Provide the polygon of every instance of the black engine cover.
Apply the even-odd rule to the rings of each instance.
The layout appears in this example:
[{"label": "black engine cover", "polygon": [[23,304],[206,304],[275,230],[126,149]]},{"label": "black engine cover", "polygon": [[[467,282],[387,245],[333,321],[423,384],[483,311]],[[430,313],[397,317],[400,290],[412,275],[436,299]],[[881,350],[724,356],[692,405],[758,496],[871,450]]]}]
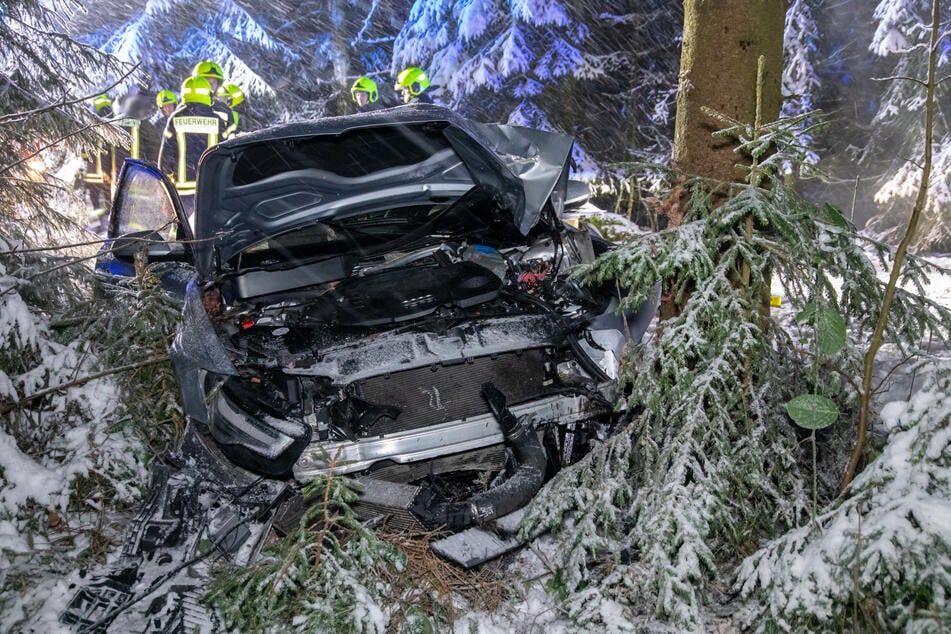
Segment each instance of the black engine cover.
[{"label": "black engine cover", "polygon": [[465,308],[496,299],[502,281],[489,270],[473,262],[459,262],[443,267],[419,267],[390,270],[362,277],[351,277],[341,282],[334,290],[333,297],[332,320],[344,325],[369,326],[406,321],[429,314],[441,306],[448,305]]}]

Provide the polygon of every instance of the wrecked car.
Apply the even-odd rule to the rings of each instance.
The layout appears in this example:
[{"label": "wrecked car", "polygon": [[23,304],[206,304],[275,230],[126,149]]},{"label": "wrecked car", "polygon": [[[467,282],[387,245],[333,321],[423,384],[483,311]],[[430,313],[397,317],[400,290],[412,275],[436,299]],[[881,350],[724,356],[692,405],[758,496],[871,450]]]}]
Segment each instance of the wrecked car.
[{"label": "wrecked car", "polygon": [[463,566],[475,566],[519,545],[514,535],[520,511],[554,472],[574,462],[623,423],[614,407],[623,348],[642,337],[656,311],[657,295],[635,311],[618,312],[623,290],[613,283],[591,288],[573,281],[570,271],[613,246],[595,233],[563,223],[564,210],[587,195],[568,179],[572,142],[567,136],[510,126],[473,123],[434,105],[413,105],[370,113],[280,126],[228,140],[207,151],[200,160],[195,215],[186,218],[172,183],[151,164],[126,160],[110,218],[109,240],[97,258],[96,276],[108,283],[149,269],[182,304],[182,318],[170,350],[188,424],[181,446],[153,464],[150,492],[127,531],[121,554],[107,569],[79,580],[59,621],[86,631],[220,632],[221,624],[200,605],[208,572],[201,562],[213,553],[239,564],[252,562],[272,533],[287,534],[296,528],[306,507],[299,482],[330,473],[358,479],[361,496],[354,510],[363,518],[406,530],[441,529],[449,533],[430,547]]},{"label": "wrecked car", "polygon": [[617,425],[616,391],[623,346],[641,338],[654,314],[656,302],[627,313],[617,311],[622,290],[613,284],[587,288],[571,278],[570,271],[613,246],[590,231],[565,225],[561,216],[577,197],[568,179],[573,140],[563,135],[509,126],[474,123],[436,106],[416,105],[345,117],[285,125],[237,137],[211,148],[200,161],[195,216],[186,219],[171,183],[152,166],[129,160],[123,170],[110,224],[110,243],[96,263],[99,277],[131,274],[137,257],[165,266],[163,283],[183,297],[182,321],[170,351],[190,424],[235,467],[271,479],[292,483],[332,472],[360,478],[364,493],[357,510],[366,517],[383,516],[397,525],[458,530],[503,516],[524,506],[553,472],[578,460]]}]

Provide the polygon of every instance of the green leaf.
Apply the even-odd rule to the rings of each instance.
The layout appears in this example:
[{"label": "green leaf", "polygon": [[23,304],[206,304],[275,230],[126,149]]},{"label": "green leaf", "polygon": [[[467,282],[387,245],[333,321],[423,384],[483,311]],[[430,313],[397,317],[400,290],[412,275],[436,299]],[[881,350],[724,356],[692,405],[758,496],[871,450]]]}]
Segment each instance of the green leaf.
[{"label": "green leaf", "polygon": [[817,308],[815,302],[808,302],[796,316],[796,322],[800,324],[809,323],[813,325]]},{"label": "green leaf", "polygon": [[836,404],[829,398],[814,394],[805,394],[794,398],[785,405],[788,414],[799,427],[812,430],[822,429],[834,423],[839,414]]},{"label": "green leaf", "polygon": [[843,349],[846,343],[846,325],[844,317],[834,308],[828,305],[819,307],[816,313],[814,325],[816,332],[818,352],[824,355],[832,355]]}]

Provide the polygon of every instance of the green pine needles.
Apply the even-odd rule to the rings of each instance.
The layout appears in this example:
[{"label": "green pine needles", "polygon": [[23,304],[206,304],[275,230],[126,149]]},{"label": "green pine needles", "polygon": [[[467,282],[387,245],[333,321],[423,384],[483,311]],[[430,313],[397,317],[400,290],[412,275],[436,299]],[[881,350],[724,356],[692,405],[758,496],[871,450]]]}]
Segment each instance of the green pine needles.
[{"label": "green pine needles", "polygon": [[[714,575],[755,549],[759,539],[805,523],[810,514],[811,455],[787,415],[783,404],[801,393],[822,393],[847,410],[856,392],[843,376],[858,376],[861,354],[883,296],[883,284],[877,278],[874,258],[886,259],[886,247],[865,245],[836,209],[803,200],[783,184],[777,168],[797,152],[793,132],[802,117],[768,124],[757,130],[722,118],[726,134],[740,139],[740,150],[754,158],[746,185],[730,185],[730,197],[710,193],[710,183],[690,181],[683,225],[635,238],[576,273],[584,282],[616,281],[630,293],[626,304],[634,307],[647,297],[657,280],[664,280],[680,308],[679,314],[661,323],[653,337],[628,355],[623,383],[632,420],[627,430],[551,481],[534,501],[523,524],[525,532],[541,527],[557,531],[568,613],[582,623],[599,618],[597,604],[603,596],[619,601],[636,613],[650,612],[688,631],[704,628],[704,607]],[[811,327],[796,340],[769,315],[768,300],[774,276],[782,284],[786,304],[801,310],[811,301],[832,308],[849,326],[849,342],[834,354],[817,357]],[[946,337],[951,313],[921,296],[905,291],[890,315],[889,334],[904,347],[914,346],[932,331]],[[906,271],[905,287],[922,283],[928,265],[918,259]],[[833,429],[850,434],[848,415]]]},{"label": "green pine needles", "polygon": [[228,627],[244,631],[365,632],[384,632],[390,619],[388,601],[394,576],[405,569],[406,559],[401,551],[384,541],[357,520],[350,507],[358,498],[355,480],[332,475],[312,480],[303,490],[304,498],[317,501],[305,513],[297,530],[265,553],[265,559],[252,567],[231,572],[219,571],[208,598],[221,613]]},{"label": "green pine needles", "polygon": [[951,362],[935,363],[926,386],[907,402],[891,403],[883,413],[890,440],[883,453],[852,483],[846,494],[817,519],[821,531],[805,526],[772,540],[742,563],[736,585],[742,596],[756,600],[748,623],[760,632],[945,632],[951,625],[951,614],[947,605],[951,590],[951,531],[951,501],[947,495],[951,488]]}]

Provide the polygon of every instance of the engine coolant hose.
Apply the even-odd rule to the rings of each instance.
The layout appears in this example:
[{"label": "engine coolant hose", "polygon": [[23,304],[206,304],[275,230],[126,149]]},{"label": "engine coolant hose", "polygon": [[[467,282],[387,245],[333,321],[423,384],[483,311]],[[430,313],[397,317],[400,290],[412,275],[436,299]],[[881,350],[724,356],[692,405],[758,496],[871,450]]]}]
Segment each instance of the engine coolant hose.
[{"label": "engine coolant hose", "polygon": [[513,450],[517,465],[511,476],[497,486],[462,501],[451,501],[430,486],[422,486],[409,510],[427,527],[433,529],[443,526],[452,531],[462,530],[476,523],[480,524],[513,512],[528,503],[542,486],[547,465],[547,456],[537,434],[516,417],[507,407],[504,394],[490,382],[482,384],[482,395],[501,427],[506,441]]}]

